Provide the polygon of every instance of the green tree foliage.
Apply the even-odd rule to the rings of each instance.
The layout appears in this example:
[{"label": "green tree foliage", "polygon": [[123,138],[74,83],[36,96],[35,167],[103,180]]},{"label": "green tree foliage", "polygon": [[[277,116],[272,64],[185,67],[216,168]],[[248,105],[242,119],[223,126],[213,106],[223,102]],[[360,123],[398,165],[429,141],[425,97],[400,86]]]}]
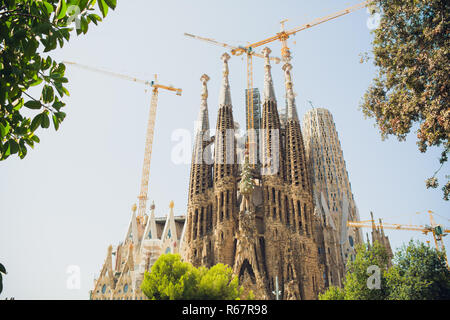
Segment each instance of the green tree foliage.
[{"label": "green tree foliage", "polygon": [[[365,245],[360,245],[357,249],[357,254],[354,261],[350,261],[347,267],[347,274],[344,282],[345,294],[345,299],[350,300],[383,300],[386,295],[386,290],[385,279],[382,275],[388,266],[389,260],[388,254],[385,248],[377,242],[369,248]],[[370,289],[367,282],[369,278],[373,273],[368,271],[370,266],[375,266],[379,268],[380,276],[380,289]]]},{"label": "green tree foliage", "polygon": [[[319,296],[319,300],[423,300],[450,299],[450,271],[447,269],[443,253],[437,251],[421,243],[411,241],[408,245],[397,250],[392,266],[388,268],[388,256],[386,250],[376,242],[370,249],[364,245],[358,247],[356,259],[348,264],[348,268],[343,288],[331,287]],[[367,270],[370,265],[377,265],[380,270],[380,289],[369,289],[368,280],[371,275]]]},{"label": "green tree foliage", "polygon": [[446,266],[444,254],[421,243],[415,244],[411,241],[408,246],[404,246],[401,250],[397,251],[394,261],[396,262],[386,275],[387,283],[390,292],[389,299],[398,300],[435,300],[439,299],[450,300],[450,272]]},{"label": "green tree foliage", "polygon": [[196,268],[189,263],[181,261],[181,257],[177,254],[162,254],[152,267],[150,272],[145,272],[143,281],[141,285],[141,289],[148,298],[154,300],[233,300],[237,299],[241,296],[243,289],[239,286],[238,279],[234,277],[231,268],[222,264],[217,264],[209,269],[204,267]]},{"label": "green tree foliage", "polygon": [[[355,259],[352,261],[349,260],[347,267],[347,273],[344,282],[344,288],[331,287],[324,293],[319,295],[319,300],[383,300],[386,296],[386,282],[383,273],[387,268],[389,260],[387,250],[377,242],[370,248],[364,244],[357,246],[357,253]],[[380,273],[380,289],[370,289],[367,283],[369,278],[372,274],[372,272],[367,272],[370,266],[378,266]]]},{"label": "green tree foliage", "polygon": [[324,293],[320,294],[319,295],[319,300],[345,300],[345,291],[341,288],[334,286],[330,286]]},{"label": "green tree foliage", "polygon": [[[200,273],[200,277],[198,285],[198,293],[195,299],[206,300],[204,299],[213,300],[235,300],[239,298],[243,292],[243,288],[239,286],[239,282],[238,278],[233,276],[232,268],[223,264],[217,264],[210,268],[199,268]],[[250,291],[250,298],[252,294]]]},{"label": "green tree foliage", "polygon": [[[117,0],[0,0],[0,161],[16,153],[21,159],[27,155],[27,145],[33,149],[35,143],[40,143],[39,139],[35,132],[38,128],[49,128],[51,121],[56,131],[66,115],[62,110],[65,105],[61,98],[70,94],[64,86],[69,81],[65,76],[65,65],[54,61],[47,53],[65,44],[70,38],[70,32],[75,28],[77,34],[85,34],[88,30],[88,25],[92,22],[96,24],[103,19],[95,11],[95,3],[104,18],[108,14],[108,8],[115,9]],[[33,97],[28,91],[33,86],[39,86],[40,96]]]},{"label": "green tree foliage", "polygon": [[[373,49],[374,63],[378,70],[378,74],[365,94],[361,107],[364,114],[369,117],[375,118],[383,139],[390,135],[397,136],[400,141],[404,140],[414,125],[418,125],[417,136],[417,143],[420,151],[425,153],[430,146],[442,147],[442,153],[439,160],[441,166],[426,183],[427,188],[438,188],[436,174],[447,160],[450,149],[450,101],[449,97],[450,89],[449,75],[450,71],[450,2],[445,0],[374,0],[373,4],[381,13],[381,19],[379,27],[374,32]],[[450,180],[447,179],[446,185],[442,188],[445,200],[449,200]]]}]

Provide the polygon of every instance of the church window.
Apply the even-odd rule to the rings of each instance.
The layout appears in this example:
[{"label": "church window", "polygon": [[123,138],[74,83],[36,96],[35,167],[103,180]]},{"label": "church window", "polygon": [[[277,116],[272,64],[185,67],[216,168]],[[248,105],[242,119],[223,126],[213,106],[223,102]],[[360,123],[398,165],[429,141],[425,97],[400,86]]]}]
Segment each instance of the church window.
[{"label": "church window", "polygon": [[172,252],[171,251],[170,247],[169,247],[165,250],[165,254]]},{"label": "church window", "polygon": [[105,283],[102,287],[102,292],[104,295],[106,291],[106,287]]},{"label": "church window", "polygon": [[149,231],[148,236],[148,238],[152,239],[150,238],[152,238],[151,231]]},{"label": "church window", "polygon": [[128,284],[125,284],[123,290],[124,293],[127,293],[128,291]]},{"label": "church window", "polygon": [[171,238],[171,231],[169,228],[168,233],[168,238]]}]

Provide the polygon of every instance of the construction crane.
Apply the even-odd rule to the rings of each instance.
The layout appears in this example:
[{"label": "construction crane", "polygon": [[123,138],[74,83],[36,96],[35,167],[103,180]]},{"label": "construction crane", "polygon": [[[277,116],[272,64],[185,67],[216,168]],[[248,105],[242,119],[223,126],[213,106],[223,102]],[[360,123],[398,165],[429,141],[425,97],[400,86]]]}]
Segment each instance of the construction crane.
[{"label": "construction crane", "polygon": [[163,89],[174,92],[180,97],[182,93],[182,89],[174,87],[170,85],[168,86],[157,83],[157,75],[154,75],[155,79],[152,81],[143,80],[129,76],[107,71],[84,65],[73,62],[63,61],[63,63],[76,66],[84,69],[101,73],[127,80],[148,85],[153,88],[150,106],[149,116],[147,124],[144,158],[141,181],[140,192],[138,198],[139,202],[138,211],[138,217],[143,217],[146,209],[146,202],[148,198],[149,178],[151,160],[155,123],[158,98],[158,90]]},{"label": "construction crane", "polygon": [[417,231],[421,232],[426,235],[429,233],[432,233],[437,251],[441,251],[444,255],[445,260],[448,268],[449,264],[447,259],[446,250],[444,244],[443,237],[450,233],[450,229],[444,229],[442,225],[434,223],[433,213],[430,209],[428,212],[430,216],[430,225],[420,226],[415,225],[397,224],[381,223],[383,222],[377,223],[373,220],[359,221],[348,221],[347,224],[348,227],[361,228],[374,228],[372,227],[380,228],[396,230]]},{"label": "construction crane", "polygon": [[289,49],[287,45],[287,40],[290,36],[302,31],[353,12],[369,5],[371,1],[367,0],[358,4],[321,18],[318,18],[310,22],[296,28],[286,31],[284,25],[287,20],[281,21],[281,31],[273,36],[260,41],[249,44],[245,46],[235,47],[222,43],[212,39],[195,36],[185,33],[185,35],[198,39],[211,42],[230,49],[232,54],[238,56],[246,53],[247,57],[247,91],[249,94],[247,98],[247,123],[248,129],[253,129],[253,125],[254,121],[253,116],[253,69],[252,56],[255,55],[260,56],[255,53],[254,49],[261,46],[278,40],[281,41],[282,46],[281,51],[282,59],[285,63],[289,62],[291,58]]}]

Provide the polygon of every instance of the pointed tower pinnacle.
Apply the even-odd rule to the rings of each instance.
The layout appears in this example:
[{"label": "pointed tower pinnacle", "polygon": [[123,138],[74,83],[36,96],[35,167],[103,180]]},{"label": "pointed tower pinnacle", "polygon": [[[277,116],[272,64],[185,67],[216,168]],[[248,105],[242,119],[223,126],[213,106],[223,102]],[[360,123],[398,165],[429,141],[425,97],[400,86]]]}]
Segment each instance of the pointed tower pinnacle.
[{"label": "pointed tower pinnacle", "polygon": [[210,165],[212,162],[211,148],[209,146],[209,141],[211,140],[210,133],[209,118],[207,100],[208,96],[207,83],[210,79],[208,75],[203,74],[200,79],[202,86],[202,90],[200,108],[198,119],[195,126],[195,136],[194,147],[192,157],[191,171],[189,193],[190,201],[194,194],[199,194],[205,192],[212,184],[212,175],[211,177],[212,170]]},{"label": "pointed tower pinnacle", "polygon": [[373,216],[373,212],[370,212],[372,225],[372,230],[375,231],[376,229]]},{"label": "pointed tower pinnacle", "polygon": [[144,232],[141,245],[141,251],[145,246],[145,242],[144,240],[148,240],[157,239],[157,233],[155,217],[155,205],[153,200],[152,203],[150,207],[150,215],[145,229]]},{"label": "pointed tower pinnacle", "polygon": [[285,63],[282,68],[285,72],[285,85],[286,89],[287,111],[287,120],[291,120],[290,119],[298,121],[298,117],[296,107],[295,100],[295,96],[293,90],[293,85],[290,70],[291,72],[292,66],[290,63]]},{"label": "pointed tower pinnacle", "polygon": [[202,84],[201,103],[200,110],[198,118],[198,125],[197,132],[200,131],[206,131],[210,129],[209,126],[208,107],[207,102],[208,94],[207,83],[210,79],[208,75],[204,74],[203,74],[200,79],[200,80]]},{"label": "pointed tower pinnacle", "polygon": [[223,61],[223,75],[222,84],[219,97],[219,108],[224,107],[222,106],[227,106],[231,107],[231,100],[230,87],[228,77],[229,74],[228,61],[230,58],[229,54],[225,53],[220,57]]},{"label": "pointed tower pinnacle", "polygon": [[276,101],[275,96],[275,94],[273,86],[273,82],[271,72],[271,67],[269,57],[269,55],[271,52],[270,48],[266,47],[262,50],[262,52],[265,58],[265,68],[264,89],[264,93],[263,97],[264,101],[268,101],[270,100],[275,102]]}]

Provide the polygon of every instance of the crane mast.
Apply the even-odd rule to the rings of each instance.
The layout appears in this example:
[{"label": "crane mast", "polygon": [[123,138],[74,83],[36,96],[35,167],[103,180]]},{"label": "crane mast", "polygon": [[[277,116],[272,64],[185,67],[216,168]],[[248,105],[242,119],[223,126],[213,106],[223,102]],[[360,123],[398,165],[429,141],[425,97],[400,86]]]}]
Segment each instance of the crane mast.
[{"label": "crane mast", "polygon": [[88,70],[101,73],[126,80],[144,84],[152,87],[152,93],[148,119],[147,124],[144,157],[141,181],[140,192],[138,198],[139,205],[138,206],[138,216],[141,217],[145,214],[146,208],[146,202],[148,198],[149,182],[151,159],[155,125],[156,119],[156,114],[158,99],[158,90],[163,89],[174,92],[181,97],[182,89],[164,85],[157,83],[157,77],[155,74],[155,80],[151,81],[143,80],[129,76],[99,69],[73,62],[63,61],[63,63],[76,66]]},{"label": "crane mast", "polygon": [[146,137],[145,146],[143,166],[141,180],[140,192],[138,198],[139,202],[138,209],[138,216],[144,216],[146,208],[146,204],[148,197],[149,181],[150,167],[154,133],[154,128],[156,120],[156,113],[158,97],[158,92],[157,88],[152,89],[152,94],[147,125]]}]

